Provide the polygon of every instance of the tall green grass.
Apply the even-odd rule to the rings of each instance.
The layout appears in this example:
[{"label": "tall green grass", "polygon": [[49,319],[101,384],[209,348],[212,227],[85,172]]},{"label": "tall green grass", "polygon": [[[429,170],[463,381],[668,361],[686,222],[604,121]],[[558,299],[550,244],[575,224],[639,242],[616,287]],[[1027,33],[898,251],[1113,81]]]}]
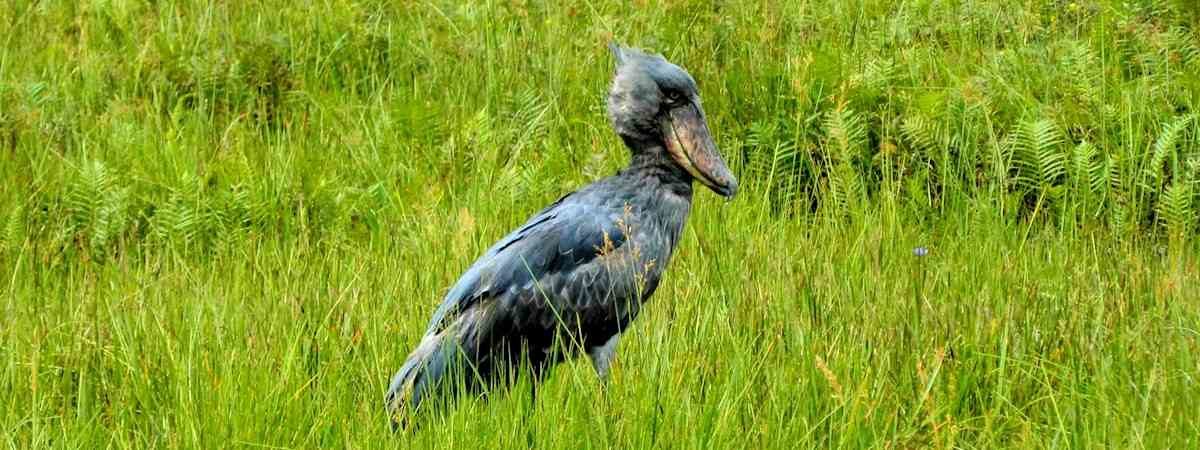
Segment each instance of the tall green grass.
[{"label": "tall green grass", "polygon": [[[0,393],[0,442],[10,447],[403,447],[486,446],[554,448],[665,447],[1196,447],[1200,398],[1200,288],[1195,233],[1200,221],[1200,8],[1185,0],[1001,2],[981,1],[593,2],[570,6],[533,1],[437,2],[52,2],[9,0],[0,11]],[[585,362],[558,367],[532,406],[522,394],[463,400],[413,433],[388,433],[380,399],[387,380],[416,342],[441,294],[485,247],[556,196],[620,168],[628,155],[607,125],[602,99],[613,66],[603,44],[613,38],[664,53],[696,77],[719,145],[746,188],[733,203],[702,193],[667,279],[620,349],[612,381],[604,391]]]}]

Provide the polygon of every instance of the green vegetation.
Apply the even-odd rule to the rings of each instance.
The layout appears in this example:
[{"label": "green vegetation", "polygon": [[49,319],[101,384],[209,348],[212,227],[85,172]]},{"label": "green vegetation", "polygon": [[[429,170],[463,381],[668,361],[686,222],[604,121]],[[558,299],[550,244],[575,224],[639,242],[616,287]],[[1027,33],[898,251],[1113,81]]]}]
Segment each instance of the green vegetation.
[{"label": "green vegetation", "polygon": [[[1195,236],[1200,220],[1200,8],[1194,1],[792,0],[778,2],[598,1],[564,8],[537,1],[442,2],[195,2],[112,0],[61,2],[7,0],[0,12],[0,443],[13,448],[419,447],[533,446],[537,448],[1074,447],[1193,448],[1200,446],[1200,251]],[[448,285],[488,245],[554,197],[621,167],[627,153],[607,127],[602,100],[612,65],[604,45],[611,38],[664,53],[696,76],[718,142],[743,183],[744,193],[729,204],[700,192],[683,244],[662,287],[621,348],[608,391],[602,391],[585,360],[558,367],[532,406],[521,392],[461,402],[414,433],[390,434],[381,395]]]}]

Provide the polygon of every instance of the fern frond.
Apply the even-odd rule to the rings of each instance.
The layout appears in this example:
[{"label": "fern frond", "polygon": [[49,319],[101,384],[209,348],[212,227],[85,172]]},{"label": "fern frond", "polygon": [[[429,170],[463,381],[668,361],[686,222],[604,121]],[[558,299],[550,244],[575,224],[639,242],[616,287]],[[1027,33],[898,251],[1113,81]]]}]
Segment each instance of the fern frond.
[{"label": "fern frond", "polygon": [[840,107],[828,112],[823,123],[826,135],[826,141],[822,148],[825,154],[825,169],[828,183],[829,207],[836,208],[837,214],[844,215],[860,202],[864,189],[858,172],[852,163],[856,155],[861,155],[867,140],[867,131],[858,115],[851,109]]},{"label": "fern frond", "polygon": [[901,127],[901,136],[912,145],[917,148],[924,150],[936,149],[940,147],[941,139],[940,134],[933,122],[919,115],[910,115],[905,117]]},{"label": "fern frond", "polygon": [[1007,145],[1010,146],[1013,159],[1013,165],[1017,170],[1017,183],[1031,189],[1043,189],[1055,185],[1066,172],[1066,154],[1059,149],[1062,138],[1062,134],[1056,125],[1047,119],[1020,122],[1007,139]]},{"label": "fern frond", "polygon": [[1071,177],[1074,184],[1090,193],[1100,193],[1106,185],[1106,175],[1104,163],[1099,157],[1098,149],[1088,141],[1078,143],[1072,152],[1072,166]]},{"label": "fern frond", "polygon": [[249,211],[250,205],[250,195],[247,189],[241,184],[235,184],[227,191],[221,197],[220,207],[223,211],[222,215],[227,226],[237,228],[248,226],[251,222]]},{"label": "fern frond", "polygon": [[1130,209],[1127,203],[1123,201],[1117,201],[1111,206],[1109,217],[1109,221],[1111,229],[1116,232],[1114,236],[1120,239],[1127,234],[1130,229]]},{"label": "fern frond", "polygon": [[1171,51],[1177,52],[1180,62],[1183,67],[1191,68],[1200,63],[1200,44],[1196,41],[1193,33],[1185,28],[1179,27],[1175,27],[1164,33],[1165,39]]},{"label": "fern frond", "polygon": [[861,70],[851,74],[850,79],[853,84],[869,90],[882,90],[895,78],[896,66],[895,62],[889,59],[883,59],[873,58],[867,62]]},{"label": "fern frond", "polygon": [[1196,219],[1195,215],[1192,210],[1192,187],[1190,183],[1182,182],[1174,182],[1164,190],[1156,205],[1156,212],[1161,224],[1174,236],[1183,236],[1189,233]]},{"label": "fern frond", "polygon": [[0,248],[16,249],[23,245],[26,236],[25,231],[25,225],[26,221],[24,204],[18,203],[10,212],[6,219],[2,236],[0,236]]},{"label": "fern frond", "polygon": [[774,122],[766,121],[751,122],[746,140],[747,157],[746,174],[745,178],[752,180],[756,183],[766,183],[771,177],[773,170],[773,163],[774,159],[770,156],[777,143],[777,126]]},{"label": "fern frond", "polygon": [[1164,165],[1168,157],[1175,152],[1183,132],[1193,119],[1193,115],[1178,116],[1173,120],[1164,123],[1155,141],[1150,150],[1150,158],[1148,164],[1143,166],[1142,175],[1143,187],[1152,192],[1158,189],[1164,178]]},{"label": "fern frond", "polygon": [[510,136],[510,146],[511,152],[504,157],[504,163],[519,159],[522,151],[534,145],[539,144],[547,133],[550,105],[542,99],[537,90],[530,89],[522,92],[514,97],[508,108],[505,121],[512,132]]},{"label": "fern frond", "polygon": [[75,177],[69,181],[64,202],[69,218],[80,228],[87,228],[90,224],[95,212],[100,206],[101,199],[109,190],[112,185],[112,178],[104,164],[100,161],[93,161],[81,164]]},{"label": "fern frond", "polygon": [[924,153],[927,159],[934,160],[941,158],[944,153],[951,148],[960,144],[962,137],[951,132],[949,128],[943,122],[932,120],[920,114],[911,114],[905,117],[901,125],[901,136],[914,148]]},{"label": "fern frond", "polygon": [[756,122],[751,124],[746,143],[748,161],[746,165],[746,178],[761,187],[763,193],[772,199],[775,204],[780,205],[789,204],[797,183],[798,148],[795,142],[781,138],[778,125],[772,122]]},{"label": "fern frond", "polygon": [[776,204],[789,205],[794,192],[796,173],[796,164],[798,155],[796,145],[792,142],[777,142],[773,148],[770,160],[770,167],[767,182],[768,190],[774,197]]},{"label": "fern frond", "polygon": [[495,137],[494,119],[486,106],[479,109],[476,114],[464,123],[463,128],[471,142],[478,144],[487,144],[492,142]]},{"label": "fern frond", "polygon": [[826,208],[841,216],[848,213],[862,201],[864,192],[862,183],[858,173],[848,162],[843,161],[835,164],[828,169],[828,198],[832,200],[826,203]]},{"label": "fern frond", "polygon": [[1126,181],[1126,177],[1122,176],[1122,171],[1124,164],[1119,155],[1105,155],[1104,172],[1109,192],[1124,192],[1127,190]]},{"label": "fern frond", "polygon": [[1085,42],[1077,40],[1069,40],[1064,43],[1065,47],[1062,65],[1065,79],[1061,81],[1081,100],[1087,105],[1095,105],[1099,103],[1103,81],[1098,56]]},{"label": "fern frond", "polygon": [[107,168],[103,162],[97,160],[81,164],[74,178],[69,181],[63,200],[67,222],[67,232],[89,247],[97,255],[104,253],[112,238],[124,232],[128,224],[128,190],[120,186],[116,178]]},{"label": "fern frond", "polygon": [[[211,223],[212,217],[205,211],[201,180],[196,174],[189,172],[184,174],[176,185],[170,188],[170,196],[156,211],[153,222],[154,233],[159,238],[169,242],[184,244],[195,241]],[[263,214],[270,214],[266,210]]]},{"label": "fern frond", "polygon": [[831,159],[841,161],[848,161],[861,152],[866,143],[867,131],[858,115],[852,109],[839,107],[827,113],[824,124],[827,140],[825,147],[827,154]]},{"label": "fern frond", "polygon": [[102,197],[100,206],[96,211],[90,242],[93,252],[97,254],[103,253],[113,238],[121,234],[126,228],[128,221],[128,189],[112,188]]}]

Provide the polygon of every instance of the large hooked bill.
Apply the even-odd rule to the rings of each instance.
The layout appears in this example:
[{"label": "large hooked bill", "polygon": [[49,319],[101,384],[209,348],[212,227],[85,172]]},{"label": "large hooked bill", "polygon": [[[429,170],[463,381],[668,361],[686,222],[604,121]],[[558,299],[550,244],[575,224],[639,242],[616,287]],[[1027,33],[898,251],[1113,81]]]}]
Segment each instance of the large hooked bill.
[{"label": "large hooked bill", "polygon": [[684,105],[670,110],[663,125],[666,144],[669,153],[673,159],[696,179],[721,196],[731,199],[738,191],[738,182],[725,163],[711,135],[702,110],[698,104],[690,102]]}]

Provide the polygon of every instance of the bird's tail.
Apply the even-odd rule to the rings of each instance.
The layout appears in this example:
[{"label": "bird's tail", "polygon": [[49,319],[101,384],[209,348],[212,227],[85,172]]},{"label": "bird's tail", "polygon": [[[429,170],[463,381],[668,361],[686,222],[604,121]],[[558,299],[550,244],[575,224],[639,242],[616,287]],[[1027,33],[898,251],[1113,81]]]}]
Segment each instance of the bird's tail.
[{"label": "bird's tail", "polygon": [[425,336],[392,379],[385,398],[385,405],[392,424],[393,428],[403,427],[406,423],[409,415],[415,412],[422,402],[428,399],[435,389],[443,385],[444,381],[451,378],[448,373],[457,368],[454,362],[460,358],[460,349],[456,337],[449,333],[436,333]]}]

